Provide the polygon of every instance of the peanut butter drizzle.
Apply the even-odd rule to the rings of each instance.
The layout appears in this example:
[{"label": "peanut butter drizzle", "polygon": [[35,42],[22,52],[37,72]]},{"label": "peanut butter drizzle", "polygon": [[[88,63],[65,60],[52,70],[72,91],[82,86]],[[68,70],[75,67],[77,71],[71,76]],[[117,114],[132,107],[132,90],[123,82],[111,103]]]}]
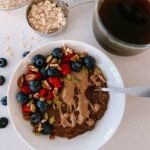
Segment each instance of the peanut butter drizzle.
[{"label": "peanut butter drizzle", "polygon": [[[72,128],[76,126],[76,124],[81,124],[85,121],[87,124],[87,125],[91,126],[94,124],[94,120],[89,117],[90,113],[88,106],[90,105],[94,112],[96,112],[100,109],[100,105],[98,104],[94,104],[94,106],[90,103],[88,99],[86,98],[85,93],[86,90],[89,85],[88,74],[84,69],[78,73],[74,73],[75,78],[79,79],[80,80],[78,84],[77,82],[76,84],[72,81],[65,79],[64,82],[64,88],[61,95],[62,99],[63,102],[67,105],[68,109],[68,113],[63,114],[61,109],[61,105],[58,105],[57,107],[60,112],[61,123],[59,124],[61,125],[65,128],[66,127],[72,127]],[[78,97],[78,101],[77,106],[76,106],[74,98],[74,90],[76,86],[80,91],[76,96]],[[101,86],[100,82],[97,82],[96,79],[96,72],[94,72],[94,73],[90,78],[97,86]],[[78,116],[75,116],[75,111],[77,111],[79,112]],[[78,107],[74,110],[72,110],[72,107]],[[68,121],[69,120],[71,121]]]}]

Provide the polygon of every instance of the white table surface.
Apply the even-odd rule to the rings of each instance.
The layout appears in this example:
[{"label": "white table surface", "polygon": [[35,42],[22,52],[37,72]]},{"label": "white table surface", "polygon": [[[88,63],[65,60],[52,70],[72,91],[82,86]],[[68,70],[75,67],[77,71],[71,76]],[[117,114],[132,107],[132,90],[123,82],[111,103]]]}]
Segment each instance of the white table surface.
[{"label": "white table surface", "polygon": [[[92,19],[94,8],[94,3],[92,3],[71,9],[71,20],[68,25],[67,30],[61,35],[55,38],[51,39],[41,38],[41,41],[37,43],[33,42],[29,44],[29,36],[36,36],[32,30],[27,26],[25,19],[25,7],[8,13],[4,12],[0,12],[0,57],[4,57],[8,59],[8,65],[5,69],[0,69],[0,74],[4,75],[7,80],[5,85],[0,88],[0,98],[6,95],[8,83],[11,75],[15,67],[21,59],[22,52],[26,50],[19,45],[22,43],[23,33],[24,35],[24,40],[23,40],[28,47],[32,44],[33,48],[42,44],[46,42],[49,42],[54,40],[69,39],[82,41],[90,44],[98,48],[100,48],[94,37],[92,30]],[[125,113],[123,119],[119,128],[115,134],[100,150],[150,150],[150,100],[145,98],[140,98],[127,96]],[[150,50],[138,55],[130,57],[124,57],[116,56],[105,51],[104,51],[112,60],[118,68],[123,78],[125,86],[150,86]],[[0,130],[0,150],[19,150],[17,149],[26,150],[30,149],[18,138],[10,122],[8,127]],[[7,107],[0,106],[0,117],[4,116],[8,117]],[[6,50],[8,46],[12,47],[14,51],[13,56],[10,56]],[[9,39],[5,40],[9,35]]]}]

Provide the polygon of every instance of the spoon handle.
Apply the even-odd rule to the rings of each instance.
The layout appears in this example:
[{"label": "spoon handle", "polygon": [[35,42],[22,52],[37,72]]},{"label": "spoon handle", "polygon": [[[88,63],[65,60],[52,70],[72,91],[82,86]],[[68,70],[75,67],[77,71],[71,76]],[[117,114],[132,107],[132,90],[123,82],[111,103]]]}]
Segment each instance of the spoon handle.
[{"label": "spoon handle", "polygon": [[114,87],[111,87],[107,88],[102,88],[101,91],[119,93],[123,93],[129,95],[143,97],[150,97],[150,87],[134,87],[124,88]]}]

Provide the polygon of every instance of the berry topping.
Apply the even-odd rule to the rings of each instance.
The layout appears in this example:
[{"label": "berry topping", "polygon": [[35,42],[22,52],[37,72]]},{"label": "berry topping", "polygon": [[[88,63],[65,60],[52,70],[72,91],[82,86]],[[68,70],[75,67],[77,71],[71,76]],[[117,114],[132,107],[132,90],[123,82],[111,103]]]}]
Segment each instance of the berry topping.
[{"label": "berry topping", "polygon": [[42,74],[39,72],[37,72],[36,75],[36,79],[39,80],[42,78]]},{"label": "berry topping", "polygon": [[63,57],[63,53],[61,48],[55,48],[52,53],[55,58],[61,59]]},{"label": "berry topping", "polygon": [[68,56],[63,57],[62,62],[66,63],[70,62],[72,58],[73,58],[75,54],[73,53],[71,54],[66,55]]},{"label": "berry topping", "polygon": [[49,83],[53,84],[54,87],[60,88],[62,85],[62,84],[59,78],[57,77],[49,77],[48,80]]},{"label": "berry topping", "polygon": [[57,68],[49,68],[47,71],[47,75],[51,77],[57,76],[58,77],[62,76],[61,75],[60,69],[59,71]]},{"label": "berry topping", "polygon": [[48,91],[48,94],[46,98],[48,100],[52,100],[53,96],[52,92],[50,91]]},{"label": "berry topping", "polygon": [[28,96],[22,92],[20,92],[16,95],[18,96],[16,97],[18,102],[20,103],[24,103],[28,101]]},{"label": "berry topping", "polygon": [[96,62],[94,58],[90,56],[85,56],[83,60],[85,66],[90,69],[94,68]]},{"label": "berry topping", "polygon": [[40,113],[35,113],[31,115],[31,122],[35,124],[39,123],[41,121],[42,117]]},{"label": "berry topping", "polygon": [[42,75],[43,76],[45,77],[47,74],[46,70],[44,69],[46,68],[42,68],[41,67],[40,72]]},{"label": "berry topping", "polygon": [[2,86],[5,82],[5,77],[1,75],[0,76],[0,86]]},{"label": "berry topping", "polygon": [[47,111],[48,107],[48,104],[46,102],[42,101],[38,101],[37,104],[38,109],[39,108],[41,112],[43,112]]},{"label": "berry topping", "polygon": [[38,81],[34,80],[29,82],[29,86],[33,93],[34,92],[38,92],[41,88],[41,83]]},{"label": "berry topping", "polygon": [[22,55],[23,58],[29,54],[31,52],[29,51],[25,51]]},{"label": "berry topping", "polygon": [[32,93],[32,92],[28,85],[22,85],[24,86],[20,87],[20,91],[25,94],[29,94]]},{"label": "berry topping", "polygon": [[7,106],[7,96],[4,96],[1,100],[2,105]]},{"label": "berry topping", "polygon": [[37,67],[41,67],[45,66],[46,62],[46,60],[44,56],[40,55],[35,55],[32,60],[32,63]]},{"label": "berry topping", "polygon": [[25,103],[23,104],[22,105],[22,112],[25,113],[30,113],[31,111],[30,106],[26,106],[28,105]]},{"label": "berry topping", "polygon": [[37,96],[42,97],[43,97],[47,95],[48,90],[43,88],[41,90],[40,88],[39,95]]},{"label": "berry topping", "polygon": [[82,67],[82,63],[78,61],[74,62],[73,63],[72,61],[71,66],[72,71],[79,72],[81,71]]},{"label": "berry topping", "polygon": [[40,132],[44,135],[48,135],[51,134],[52,130],[52,126],[51,126],[48,124],[44,124],[43,126],[43,130]]},{"label": "berry topping", "polygon": [[61,65],[61,67],[62,71],[61,71],[63,75],[66,75],[70,73],[71,72],[70,65],[71,64],[65,63]]},{"label": "berry topping", "polygon": [[4,128],[7,127],[8,123],[8,119],[4,117],[1,117],[0,120],[0,128]]}]

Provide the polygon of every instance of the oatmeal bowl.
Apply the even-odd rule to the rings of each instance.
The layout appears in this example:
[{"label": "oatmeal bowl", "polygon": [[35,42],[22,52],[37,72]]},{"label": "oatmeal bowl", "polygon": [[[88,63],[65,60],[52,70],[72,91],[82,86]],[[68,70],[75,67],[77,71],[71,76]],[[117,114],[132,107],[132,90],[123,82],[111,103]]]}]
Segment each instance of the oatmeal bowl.
[{"label": "oatmeal bowl", "polygon": [[11,121],[16,131],[22,140],[32,149],[45,150],[51,149],[58,150],[77,150],[75,149],[84,150],[95,150],[101,147],[110,139],[117,129],[123,116],[125,104],[125,94],[116,94],[104,92],[98,92],[94,89],[109,86],[114,86],[123,87],[123,83],[120,74],[115,66],[108,57],[99,50],[87,44],[81,42],[68,40],[62,40],[49,43],[38,48],[24,58],[17,67],[13,74],[9,84],[8,95],[8,109]]}]

